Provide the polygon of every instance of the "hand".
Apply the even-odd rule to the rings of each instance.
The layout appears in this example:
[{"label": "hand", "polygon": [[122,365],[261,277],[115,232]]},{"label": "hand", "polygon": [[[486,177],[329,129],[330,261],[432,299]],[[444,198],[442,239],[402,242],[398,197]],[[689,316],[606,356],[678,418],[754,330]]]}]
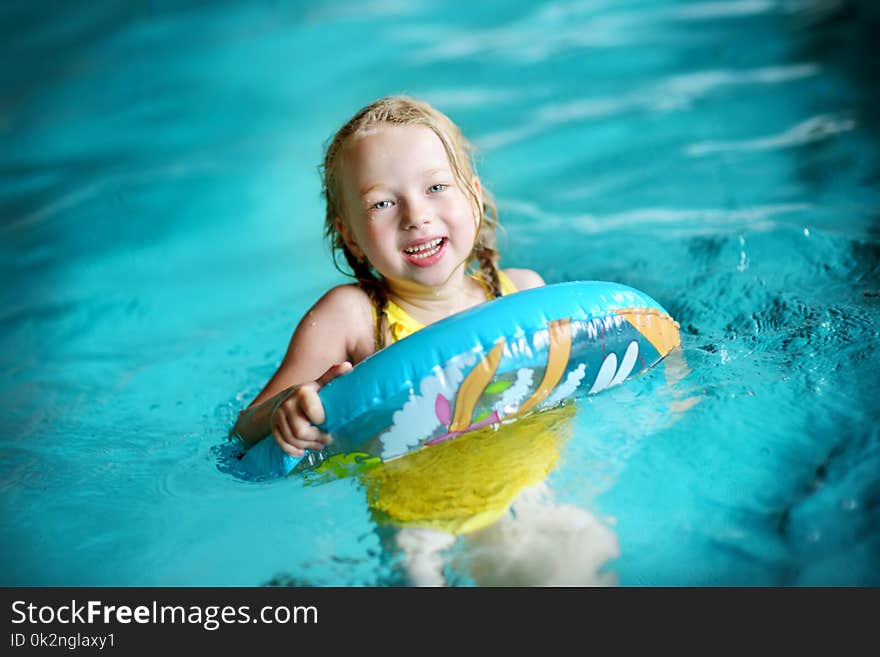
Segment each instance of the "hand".
[{"label": "hand", "polygon": [[306,449],[321,450],[332,441],[330,435],[319,430],[315,425],[323,423],[327,417],[317,392],[331,380],[351,370],[352,366],[350,362],[344,362],[332,366],[314,382],[304,384],[294,389],[272,412],[270,418],[270,427],[275,440],[284,452],[295,457],[303,457]]}]

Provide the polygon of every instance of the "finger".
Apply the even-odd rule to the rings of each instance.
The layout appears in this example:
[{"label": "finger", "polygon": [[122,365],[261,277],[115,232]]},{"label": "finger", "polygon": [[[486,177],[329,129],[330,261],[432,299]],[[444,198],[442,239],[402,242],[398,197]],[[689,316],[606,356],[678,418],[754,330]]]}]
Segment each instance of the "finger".
[{"label": "finger", "polygon": [[273,431],[273,435],[278,446],[284,453],[294,457],[304,457],[305,451],[289,442],[277,431]]},{"label": "finger", "polygon": [[308,439],[309,441],[319,445],[318,449],[322,449],[328,445],[332,444],[333,440],[331,435],[322,431],[318,430],[315,434],[309,436]]},{"label": "finger", "polygon": [[313,424],[322,424],[326,419],[326,415],[321,401],[314,387],[302,387],[299,392],[298,399],[300,412],[307,420]]},{"label": "finger", "polygon": [[330,381],[339,376],[351,370],[354,366],[348,361],[332,365],[326,372],[319,377],[316,381],[319,387],[325,385]]},{"label": "finger", "polygon": [[298,441],[298,444],[302,446],[303,449],[307,449],[318,452],[323,451],[325,447],[323,443],[316,441]]},{"label": "finger", "polygon": [[295,456],[300,457],[304,455],[304,450],[295,444],[295,438],[289,424],[285,413],[283,411],[275,414],[275,418],[273,432],[275,439],[281,449],[286,453]]},{"label": "finger", "polygon": [[279,447],[284,453],[297,458],[305,456],[305,450],[297,447],[279,438],[278,434],[274,434],[277,443]]},{"label": "finger", "polygon": [[272,419],[272,426],[273,430],[282,441],[286,443],[291,443],[293,440],[293,436],[285,413],[283,409],[279,409],[274,415]]},{"label": "finger", "polygon": [[321,450],[325,447],[325,442],[322,438],[324,434],[313,425],[306,419],[299,416],[294,416],[290,422],[291,430],[294,436],[294,444],[299,447],[317,450]]},{"label": "finger", "polygon": [[323,449],[326,442],[322,437],[326,435],[318,430],[306,421],[299,420],[295,414],[281,413],[278,417],[280,428],[279,432],[287,446],[298,452],[294,455],[302,456],[304,449]]}]

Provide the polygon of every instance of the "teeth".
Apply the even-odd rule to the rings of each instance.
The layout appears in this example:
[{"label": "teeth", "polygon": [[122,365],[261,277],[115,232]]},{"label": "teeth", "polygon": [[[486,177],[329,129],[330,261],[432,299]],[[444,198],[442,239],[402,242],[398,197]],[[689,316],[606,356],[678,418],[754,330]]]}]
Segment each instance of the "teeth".
[{"label": "teeth", "polygon": [[424,258],[435,254],[438,252],[444,238],[438,238],[420,245],[403,249],[406,253],[417,259]]}]

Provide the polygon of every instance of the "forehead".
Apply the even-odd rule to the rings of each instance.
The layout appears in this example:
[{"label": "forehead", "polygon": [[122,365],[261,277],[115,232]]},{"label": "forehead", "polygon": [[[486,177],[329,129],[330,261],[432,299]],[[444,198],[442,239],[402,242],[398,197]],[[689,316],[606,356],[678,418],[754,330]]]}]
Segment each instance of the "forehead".
[{"label": "forehead", "polygon": [[418,174],[431,169],[449,169],[449,163],[446,151],[439,137],[429,127],[418,125],[403,126],[386,124],[379,124],[357,134],[346,144],[341,158],[345,180],[350,180],[359,186],[394,181],[385,179],[410,174]]}]

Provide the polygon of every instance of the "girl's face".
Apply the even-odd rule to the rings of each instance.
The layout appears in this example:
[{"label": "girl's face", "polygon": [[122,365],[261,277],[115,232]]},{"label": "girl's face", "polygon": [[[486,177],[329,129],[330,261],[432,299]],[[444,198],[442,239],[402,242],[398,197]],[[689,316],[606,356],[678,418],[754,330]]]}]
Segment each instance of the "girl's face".
[{"label": "girl's face", "polygon": [[[340,164],[345,218],[337,218],[337,227],[349,249],[356,257],[365,257],[390,285],[399,289],[413,283],[426,287],[440,287],[458,274],[462,275],[476,238],[478,220],[473,203],[456,181],[442,142],[431,129],[423,126],[402,126],[382,124],[352,139],[345,147]],[[475,177],[472,182],[482,206],[481,189]]]}]

